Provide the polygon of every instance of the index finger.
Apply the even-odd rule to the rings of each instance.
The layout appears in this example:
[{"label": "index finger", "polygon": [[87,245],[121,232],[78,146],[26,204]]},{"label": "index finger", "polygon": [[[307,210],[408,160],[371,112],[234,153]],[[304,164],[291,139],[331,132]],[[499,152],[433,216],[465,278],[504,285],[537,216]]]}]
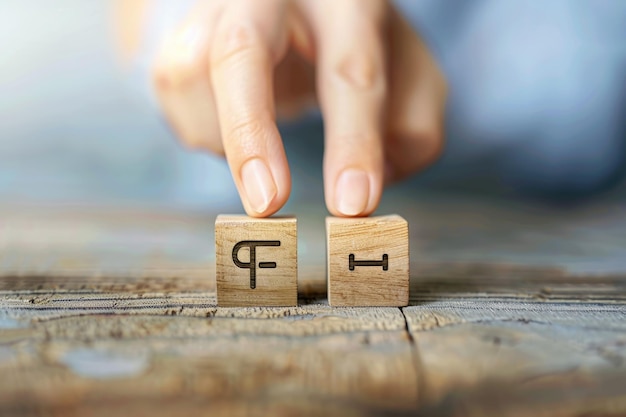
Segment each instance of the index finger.
[{"label": "index finger", "polygon": [[291,185],[289,169],[282,141],[275,122],[275,109],[273,93],[273,70],[276,63],[285,54],[287,46],[287,31],[285,25],[286,2],[282,0],[230,0],[224,7],[212,41],[210,60],[210,72],[225,154],[245,209],[249,215],[257,217],[269,216],[280,209],[288,199]]}]

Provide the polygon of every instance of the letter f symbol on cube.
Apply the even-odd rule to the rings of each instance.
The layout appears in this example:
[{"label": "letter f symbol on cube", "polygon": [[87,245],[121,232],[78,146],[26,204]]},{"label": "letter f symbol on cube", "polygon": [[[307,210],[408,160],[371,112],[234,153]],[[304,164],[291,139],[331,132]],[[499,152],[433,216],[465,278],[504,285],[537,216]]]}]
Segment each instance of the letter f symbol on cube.
[{"label": "letter f symbol on cube", "polygon": [[[235,265],[240,268],[250,270],[250,288],[255,290],[256,286],[256,246],[280,246],[280,241],[241,241],[234,246],[232,252],[232,258]],[[239,250],[243,247],[249,247],[250,257],[249,262],[242,262],[238,257]],[[276,262],[259,262],[258,267],[261,268],[276,268]]]}]

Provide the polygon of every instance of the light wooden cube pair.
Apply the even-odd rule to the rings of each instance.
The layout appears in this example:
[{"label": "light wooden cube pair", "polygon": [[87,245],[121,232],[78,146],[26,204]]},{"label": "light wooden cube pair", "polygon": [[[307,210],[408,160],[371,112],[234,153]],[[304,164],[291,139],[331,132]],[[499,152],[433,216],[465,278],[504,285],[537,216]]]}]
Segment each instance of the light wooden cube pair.
[{"label": "light wooden cube pair", "polygon": [[[408,222],[398,215],[364,218],[344,218],[330,217],[326,218],[328,302],[332,306],[404,306],[408,304],[409,288],[409,249]],[[244,216],[219,215],[215,223],[216,245],[217,300],[219,306],[297,306],[297,222],[295,217],[280,217],[257,219]]]}]

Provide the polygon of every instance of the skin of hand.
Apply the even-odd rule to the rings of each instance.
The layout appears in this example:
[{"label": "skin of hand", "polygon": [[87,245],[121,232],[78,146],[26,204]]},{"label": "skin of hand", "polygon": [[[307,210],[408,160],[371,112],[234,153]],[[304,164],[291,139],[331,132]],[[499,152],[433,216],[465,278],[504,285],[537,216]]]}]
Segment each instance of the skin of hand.
[{"label": "skin of hand", "polygon": [[294,117],[313,104],[321,107],[325,129],[324,182],[326,206],[335,216],[367,216],[377,209],[385,184],[404,178],[423,169],[437,159],[443,147],[443,129],[447,84],[435,60],[417,34],[388,1],[381,0],[213,0],[199,2],[183,24],[164,44],[154,66],[154,85],[165,115],[182,142],[190,148],[206,150],[226,157],[245,210],[252,217],[266,217],[278,211],[287,201],[291,189],[290,171],[276,121],[277,117]]}]

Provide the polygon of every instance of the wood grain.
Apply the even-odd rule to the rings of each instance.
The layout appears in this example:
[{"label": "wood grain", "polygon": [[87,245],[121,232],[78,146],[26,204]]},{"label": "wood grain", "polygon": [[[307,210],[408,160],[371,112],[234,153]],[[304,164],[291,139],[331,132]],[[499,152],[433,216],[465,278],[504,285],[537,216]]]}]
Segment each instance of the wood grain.
[{"label": "wood grain", "polygon": [[409,252],[408,223],[401,216],[392,215],[357,219],[326,217],[327,241],[327,265],[328,299],[331,306],[403,306],[408,304],[409,292]]},{"label": "wood grain", "polygon": [[298,270],[297,249],[297,222],[295,217],[279,217],[260,219],[245,216],[219,215],[215,221],[216,277],[218,305],[226,307],[259,306],[295,306],[297,302],[297,274]]},{"label": "wood grain", "polygon": [[0,354],[0,373],[11,378],[0,378],[0,411],[27,404],[68,410],[78,406],[101,404],[103,398],[126,402],[146,404],[159,415],[158,405],[164,397],[179,402],[184,398],[207,404],[226,401],[232,405],[227,410],[237,409],[236,404],[265,401],[267,411],[278,410],[287,398],[293,408],[304,411],[314,402],[332,401],[338,410],[377,408],[400,411],[417,407],[418,379],[412,343],[406,332],[403,314],[396,308],[335,309],[322,302],[303,302],[300,307],[230,308],[217,307],[214,294],[173,294],[167,297],[155,295],[115,302],[107,295],[60,294],[35,305],[24,299],[1,303],[2,310],[11,314],[16,327],[0,341],[5,348]]},{"label": "wood grain", "polygon": [[563,210],[505,206],[459,198],[443,200],[431,195],[416,204],[393,199],[391,207],[411,222],[411,250],[410,305],[406,307],[331,308],[325,298],[326,288],[324,209],[290,207],[299,214],[299,299],[297,307],[227,308],[216,306],[213,228],[215,212],[156,211],[148,208],[14,207],[0,204],[0,415],[200,415],[463,416],[626,416],[626,345],[624,324],[626,307],[626,223],[622,210],[605,206]]}]

